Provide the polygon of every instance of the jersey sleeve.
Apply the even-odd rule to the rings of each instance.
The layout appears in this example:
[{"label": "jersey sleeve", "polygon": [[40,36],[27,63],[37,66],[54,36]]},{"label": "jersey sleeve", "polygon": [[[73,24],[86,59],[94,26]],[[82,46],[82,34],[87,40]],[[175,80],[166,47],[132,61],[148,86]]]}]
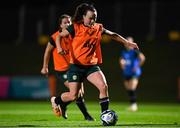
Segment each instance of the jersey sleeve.
[{"label": "jersey sleeve", "polygon": [[67,30],[73,38],[75,35],[74,25],[73,24],[71,25],[67,28]]},{"label": "jersey sleeve", "polygon": [[52,46],[56,47],[56,45],[52,37],[51,37],[49,41],[51,45],[54,45]]}]

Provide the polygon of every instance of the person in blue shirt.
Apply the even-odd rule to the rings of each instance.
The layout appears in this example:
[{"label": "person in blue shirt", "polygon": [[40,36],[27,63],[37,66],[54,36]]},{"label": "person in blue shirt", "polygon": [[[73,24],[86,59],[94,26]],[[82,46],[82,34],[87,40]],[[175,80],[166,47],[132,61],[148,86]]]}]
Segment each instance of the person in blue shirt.
[{"label": "person in blue shirt", "polygon": [[[130,99],[130,107],[127,109],[130,111],[136,111],[138,110],[137,101],[136,90],[138,85],[140,74],[141,76],[142,71],[141,67],[144,63],[145,61],[145,57],[143,53],[136,49],[128,48],[126,47],[124,51],[123,49],[120,55],[119,62],[119,63],[122,70],[122,74],[124,78],[124,85],[127,91],[128,95]],[[127,41],[128,40],[133,42],[133,38],[131,37],[127,37]]]}]

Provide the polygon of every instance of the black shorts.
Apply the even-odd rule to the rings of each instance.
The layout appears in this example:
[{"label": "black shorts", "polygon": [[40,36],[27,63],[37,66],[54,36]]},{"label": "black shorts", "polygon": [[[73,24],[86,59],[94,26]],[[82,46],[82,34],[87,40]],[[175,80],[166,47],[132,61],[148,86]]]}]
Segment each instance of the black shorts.
[{"label": "black shorts", "polygon": [[95,71],[99,71],[101,70],[99,66],[97,65],[93,65],[87,66],[83,65],[71,64],[70,65],[68,72],[68,81],[71,82],[83,82],[85,78],[92,73],[97,72]]},{"label": "black shorts", "polygon": [[64,84],[67,80],[68,81],[67,71],[56,71],[56,75],[58,79],[60,79]]},{"label": "black shorts", "polygon": [[123,76],[124,80],[130,80],[134,78],[138,79],[139,77],[140,76],[132,75],[130,76]]}]

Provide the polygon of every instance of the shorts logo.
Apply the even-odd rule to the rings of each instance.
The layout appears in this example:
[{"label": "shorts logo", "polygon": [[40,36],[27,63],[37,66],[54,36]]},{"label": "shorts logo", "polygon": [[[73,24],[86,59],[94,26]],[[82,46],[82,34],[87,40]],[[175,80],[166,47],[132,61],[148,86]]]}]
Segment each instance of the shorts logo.
[{"label": "shorts logo", "polygon": [[77,75],[73,75],[72,78],[73,80],[77,80]]},{"label": "shorts logo", "polygon": [[65,79],[67,79],[67,74],[64,74],[63,77]]}]

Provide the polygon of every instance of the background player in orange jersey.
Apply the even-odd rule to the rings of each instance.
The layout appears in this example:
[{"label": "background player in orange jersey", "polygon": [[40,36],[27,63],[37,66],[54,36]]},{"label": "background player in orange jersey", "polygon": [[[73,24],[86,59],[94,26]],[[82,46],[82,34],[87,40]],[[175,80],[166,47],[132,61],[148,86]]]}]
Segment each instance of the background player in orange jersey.
[{"label": "background player in orange jersey", "polygon": [[[69,42],[73,41],[72,40],[72,38],[70,36],[62,38],[61,41],[61,45],[63,49],[64,50],[60,53],[64,55],[59,55],[57,52],[57,47],[56,49],[55,41],[57,36],[62,30],[63,29],[67,28],[71,23],[71,18],[69,15],[63,14],[59,19],[59,30],[53,34],[52,35],[49,42],[48,42],[44,55],[43,66],[41,70],[41,73],[45,75],[48,75],[48,66],[51,54],[52,51],[54,64],[54,69],[56,72],[57,78],[58,78],[63,81],[64,84],[68,89],[69,87],[67,79],[67,72],[69,65]],[[87,111],[84,101],[83,96],[84,91],[82,82],[81,84],[81,88],[78,94],[78,98],[76,101],[76,103],[79,108],[83,114],[85,119],[89,121],[93,121],[94,120]],[[58,104],[55,103],[58,101],[59,97],[52,97],[51,100],[52,105],[55,115],[60,116],[61,114]],[[67,118],[67,115],[65,114],[64,118]],[[66,103],[69,104],[70,102]]]},{"label": "background player in orange jersey", "polygon": [[101,109],[101,113],[102,112],[109,109],[109,103],[108,86],[105,77],[103,73],[98,65],[102,63],[101,49],[100,45],[101,37],[102,34],[106,34],[110,36],[111,38],[127,47],[138,48],[137,44],[129,41],[119,35],[104,28],[103,28],[102,24],[96,23],[97,13],[96,9],[91,5],[84,3],[83,3],[78,6],[77,6],[73,19],[73,24],[71,25],[60,33],[56,40],[57,50],[58,53],[61,53],[63,49],[60,44],[60,39],[69,35],[71,35],[73,39],[72,44],[71,42],[70,57],[70,66],[68,72],[68,78],[70,91],[68,92],[62,93],[61,98],[59,101],[60,106],[62,111],[65,111],[66,105],[67,102],[76,100],[78,96],[78,93],[81,87],[81,83],[85,78],[95,86],[99,91],[99,97]]}]

